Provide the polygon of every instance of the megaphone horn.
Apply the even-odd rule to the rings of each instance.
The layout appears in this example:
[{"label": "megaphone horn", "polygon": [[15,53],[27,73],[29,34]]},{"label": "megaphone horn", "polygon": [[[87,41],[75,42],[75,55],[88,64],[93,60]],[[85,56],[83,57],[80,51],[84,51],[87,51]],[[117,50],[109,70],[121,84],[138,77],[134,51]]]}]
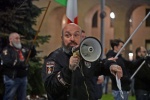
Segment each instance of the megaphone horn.
[{"label": "megaphone horn", "polygon": [[99,40],[94,37],[86,37],[85,40],[84,38],[80,44],[79,48],[79,52],[82,58],[87,61],[92,62],[93,62],[99,59],[102,54],[102,46]]}]

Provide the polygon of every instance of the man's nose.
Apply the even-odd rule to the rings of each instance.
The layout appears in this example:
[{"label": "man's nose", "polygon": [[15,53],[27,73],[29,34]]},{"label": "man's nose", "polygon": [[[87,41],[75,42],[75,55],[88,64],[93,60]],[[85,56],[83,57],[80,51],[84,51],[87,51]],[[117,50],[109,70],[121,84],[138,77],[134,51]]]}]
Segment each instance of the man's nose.
[{"label": "man's nose", "polygon": [[19,39],[16,41],[20,42],[22,40]]},{"label": "man's nose", "polygon": [[76,38],[72,35],[70,39],[73,40]]}]

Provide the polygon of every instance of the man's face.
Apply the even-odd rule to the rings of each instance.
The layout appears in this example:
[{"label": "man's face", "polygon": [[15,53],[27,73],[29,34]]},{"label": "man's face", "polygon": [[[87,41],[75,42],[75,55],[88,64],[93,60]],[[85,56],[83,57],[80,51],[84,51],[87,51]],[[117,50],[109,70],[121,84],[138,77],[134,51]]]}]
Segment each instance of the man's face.
[{"label": "man's face", "polygon": [[21,49],[22,45],[21,47],[20,37],[19,34],[13,34],[11,38],[10,39],[11,44],[15,47],[19,49]]},{"label": "man's face", "polygon": [[66,26],[63,31],[62,40],[63,47],[65,47],[65,49],[70,49],[70,48],[80,44],[81,38],[81,31],[80,27],[74,24],[70,24]]},{"label": "man's face", "polygon": [[139,54],[140,57],[145,57],[147,53],[146,49],[143,47],[142,46]]},{"label": "man's face", "polygon": [[83,31],[82,34],[82,39],[86,38],[86,35]]},{"label": "man's face", "polygon": [[[119,52],[122,47],[123,47],[123,43],[121,41],[118,46],[115,46],[114,50],[116,51],[114,52]],[[123,50],[125,50],[124,48]]]}]

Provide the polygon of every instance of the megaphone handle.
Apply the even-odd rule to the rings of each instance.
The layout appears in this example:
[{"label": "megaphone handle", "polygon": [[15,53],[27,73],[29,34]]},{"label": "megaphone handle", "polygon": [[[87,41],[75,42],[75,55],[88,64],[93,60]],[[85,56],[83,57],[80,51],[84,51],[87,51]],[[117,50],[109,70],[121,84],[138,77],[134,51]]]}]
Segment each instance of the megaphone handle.
[{"label": "megaphone handle", "polygon": [[79,55],[79,50],[75,52],[73,52],[73,56],[79,56],[80,54]]}]

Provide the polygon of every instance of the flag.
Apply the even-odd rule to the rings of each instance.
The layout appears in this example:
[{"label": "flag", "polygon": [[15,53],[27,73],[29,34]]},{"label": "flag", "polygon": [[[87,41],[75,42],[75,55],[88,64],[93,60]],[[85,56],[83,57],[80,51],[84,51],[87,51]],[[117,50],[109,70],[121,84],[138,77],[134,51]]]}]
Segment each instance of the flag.
[{"label": "flag", "polygon": [[67,2],[66,15],[68,19],[68,23],[74,23],[78,24],[77,10],[77,0],[68,0]]},{"label": "flag", "polygon": [[66,6],[66,14],[68,22],[69,23],[74,23],[78,24],[78,20],[77,11],[77,0],[54,0],[57,2],[65,6]]}]

